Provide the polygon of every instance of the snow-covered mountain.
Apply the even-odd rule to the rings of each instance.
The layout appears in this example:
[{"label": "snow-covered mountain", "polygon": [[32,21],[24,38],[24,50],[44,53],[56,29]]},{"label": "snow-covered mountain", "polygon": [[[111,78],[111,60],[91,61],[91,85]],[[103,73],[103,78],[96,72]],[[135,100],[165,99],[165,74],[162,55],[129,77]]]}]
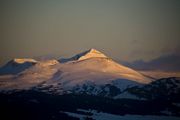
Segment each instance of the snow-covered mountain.
[{"label": "snow-covered mountain", "polygon": [[[106,56],[102,53],[94,49],[89,50],[78,54],[71,58],[67,59],[62,62],[61,63],[62,59],[58,61],[56,60],[37,61],[32,59],[15,59],[15,62],[10,62],[8,64],[1,68],[2,71],[6,70],[6,75],[1,75],[0,78],[1,85],[0,86],[1,89],[28,89],[33,87],[40,86],[46,87],[49,86],[53,86],[53,88],[60,88],[65,91],[74,89],[86,85],[91,86],[93,85],[98,87],[99,90],[99,86],[103,86],[108,84],[113,85],[122,90],[128,87],[133,86],[146,84],[151,83],[152,79],[147,77],[136,71],[132,69],[119,64],[115,62],[110,58]],[[24,68],[19,71],[19,67]],[[27,63],[29,67],[25,67]],[[15,63],[18,64],[14,66]],[[14,71],[12,75],[12,71]]]},{"label": "snow-covered mountain", "polygon": [[179,94],[180,92],[180,78],[174,77],[159,79],[154,79],[146,74],[137,71],[117,63],[102,53],[94,49],[91,49],[74,56],[70,58],[57,60],[47,60],[39,61],[32,59],[13,59],[0,69],[0,102],[4,109],[9,108],[12,112],[11,108],[18,111],[18,107],[21,115],[22,113],[21,106],[31,111],[31,107],[34,114],[34,110],[42,111],[44,117],[44,110],[47,110],[47,113],[51,112],[50,116],[59,115],[59,111],[65,109],[73,111],[78,108],[82,107],[88,109],[92,108],[106,112],[123,115],[126,114],[137,114],[146,115],[150,114],[161,115],[172,115],[179,116],[180,106],[179,108],[180,100]]},{"label": "snow-covered mountain", "polygon": [[18,59],[16,58],[10,61],[5,65],[1,68],[0,67],[0,72],[1,76],[3,74],[16,74],[21,72],[25,70],[26,69],[27,69],[37,63],[37,61],[33,59],[28,59],[26,58],[22,59]]},{"label": "snow-covered mountain", "polygon": [[0,69],[0,90],[2,91],[13,90],[17,90],[32,89],[61,94],[66,93],[74,93],[78,94],[85,93],[91,95],[96,95],[109,97],[116,98],[135,98],[138,96],[132,92],[137,88],[142,90],[145,85],[148,89],[153,82],[154,84],[154,79],[146,76],[132,69],[117,63],[102,53],[94,49],[91,49],[76,55],[70,58],[61,60],[51,60],[37,61],[33,59],[16,59],[12,60]]}]

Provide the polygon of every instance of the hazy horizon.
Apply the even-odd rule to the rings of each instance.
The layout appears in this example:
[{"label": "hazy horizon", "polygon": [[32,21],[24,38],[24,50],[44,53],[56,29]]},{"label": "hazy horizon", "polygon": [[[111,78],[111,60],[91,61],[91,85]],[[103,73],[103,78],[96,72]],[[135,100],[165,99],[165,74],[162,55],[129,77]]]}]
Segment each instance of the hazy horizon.
[{"label": "hazy horizon", "polygon": [[0,3],[0,27],[1,34],[0,37],[1,42],[0,45],[0,66],[9,60],[15,58],[36,58],[40,56],[52,56],[56,58],[65,57],[70,57],[78,53],[91,48],[94,48],[104,53],[108,56],[116,60],[129,61],[139,60],[150,61],[153,59],[169,55],[179,55],[180,51],[180,0],[154,0],[150,1],[144,0],[97,0],[99,1],[91,0],[92,1],[84,0],[70,1],[62,0],[58,1],[54,0],[49,1],[45,0],[17,0],[13,1],[3,0]]}]

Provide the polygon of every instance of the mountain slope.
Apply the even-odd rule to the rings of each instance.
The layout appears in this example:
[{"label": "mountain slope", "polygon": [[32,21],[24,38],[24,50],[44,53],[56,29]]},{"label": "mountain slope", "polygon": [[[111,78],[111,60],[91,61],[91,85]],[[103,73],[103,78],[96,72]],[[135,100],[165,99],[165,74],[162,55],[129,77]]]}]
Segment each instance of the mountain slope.
[{"label": "mountain slope", "polygon": [[1,68],[0,69],[0,75],[7,74],[16,74],[21,72],[36,64],[37,62],[37,61],[33,59],[28,59],[26,58],[22,59],[18,59],[16,58],[10,61],[5,65]]},{"label": "mountain slope", "polygon": [[58,68],[61,72],[62,70],[61,76],[62,78],[66,78],[64,82],[68,81],[69,82],[68,84],[72,83],[72,85],[78,83],[80,83],[88,81],[94,82],[97,84],[104,84],[108,83],[112,80],[119,79],[123,79],[130,80],[134,81],[138,83],[144,83],[142,84],[149,83],[150,81],[150,79],[131,69],[124,66],[118,64],[111,60],[112,59],[106,58],[95,57],[93,58],[89,58],[84,60],[73,62],[68,63],[57,66],[57,70]]},{"label": "mountain slope", "polygon": [[135,95],[139,97],[139,98],[154,99],[171,100],[177,102],[179,102],[180,104],[180,99],[179,95],[180,91],[180,78],[176,77],[170,77],[168,78],[162,78],[152,82],[151,83],[146,85],[142,87],[133,87],[126,90],[127,91],[130,93]]},{"label": "mountain slope", "polygon": [[0,90],[4,90],[19,89],[28,89],[32,87],[32,86],[36,86],[36,85],[41,83],[41,82],[49,80],[51,77],[56,71],[52,66],[60,63],[56,60],[49,60],[47,61],[39,61],[34,65],[16,74],[12,75],[1,75],[0,78]]}]

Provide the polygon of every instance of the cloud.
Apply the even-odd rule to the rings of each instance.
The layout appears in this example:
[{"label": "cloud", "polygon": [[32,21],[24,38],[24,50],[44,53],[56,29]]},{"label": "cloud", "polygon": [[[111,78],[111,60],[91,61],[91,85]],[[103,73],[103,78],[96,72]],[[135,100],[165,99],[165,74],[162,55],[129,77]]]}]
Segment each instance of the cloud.
[{"label": "cloud", "polygon": [[152,60],[148,62],[146,62],[142,60],[137,60],[131,63],[123,63],[127,66],[138,70],[154,70],[169,71],[180,71],[180,55],[178,54],[168,54],[170,55],[165,55]]}]

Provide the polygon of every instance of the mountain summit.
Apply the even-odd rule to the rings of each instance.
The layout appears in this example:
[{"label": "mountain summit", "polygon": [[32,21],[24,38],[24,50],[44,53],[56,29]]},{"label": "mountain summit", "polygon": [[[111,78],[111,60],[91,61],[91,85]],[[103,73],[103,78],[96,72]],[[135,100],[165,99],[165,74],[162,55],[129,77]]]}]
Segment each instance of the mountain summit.
[{"label": "mountain summit", "polygon": [[99,57],[103,58],[107,58],[104,54],[97,50],[92,48],[93,49],[90,49],[86,51],[81,53],[74,56],[74,58],[77,58],[77,60],[83,60],[91,58],[95,58]]},{"label": "mountain summit", "polygon": [[107,58],[107,56],[106,56],[102,53],[99,51],[95,49],[92,48],[84,52],[82,52],[70,58],[64,59],[60,59],[61,64],[62,63],[72,61],[77,61],[78,59],[78,61],[87,59],[92,58]]}]

